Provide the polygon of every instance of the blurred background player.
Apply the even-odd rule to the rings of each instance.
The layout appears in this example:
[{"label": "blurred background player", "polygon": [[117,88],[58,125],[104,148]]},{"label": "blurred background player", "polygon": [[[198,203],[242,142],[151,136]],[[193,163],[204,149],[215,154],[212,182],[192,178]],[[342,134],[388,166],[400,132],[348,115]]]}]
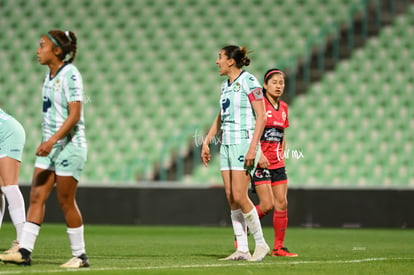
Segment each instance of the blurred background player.
[{"label": "blurred background player", "polygon": [[[254,76],[241,68],[250,64],[246,48],[233,45],[229,45],[222,48],[216,61],[220,74],[228,77],[222,83],[220,100],[221,108],[212,125],[204,141],[201,152],[201,157],[205,167],[211,158],[209,146],[210,142],[221,129],[222,133],[222,142],[220,150],[220,160],[221,172],[227,198],[231,211],[231,217],[234,233],[238,242],[237,251],[222,260],[242,260],[261,261],[270,250],[264,239],[260,221],[254,205],[248,196],[248,189],[251,179],[249,171],[254,169],[259,140],[265,125],[266,118],[263,100],[262,87]],[[246,224],[255,239],[256,244],[255,251],[251,257],[248,246]]]},{"label": "blurred background player", "polygon": [[16,240],[13,241],[10,249],[6,250],[5,253],[9,253],[16,252],[19,248],[19,244],[25,219],[25,203],[18,185],[18,181],[20,172],[20,166],[22,159],[23,150],[25,142],[25,131],[21,124],[14,118],[1,109],[0,110],[0,176],[1,196],[0,219],[0,227],[2,223],[5,210],[5,198],[6,198],[9,206],[8,208],[11,219],[16,231]]},{"label": "blurred background player", "polygon": [[259,198],[260,203],[256,207],[259,217],[261,218],[266,215],[273,209],[274,245],[272,255],[276,256],[295,257],[299,254],[289,252],[284,246],[284,240],[288,222],[287,197],[288,181],[285,169],[284,157],[285,139],[285,129],[289,126],[288,113],[288,105],[280,99],[284,91],[285,85],[285,76],[283,72],[277,69],[270,69],[265,73],[264,78],[263,91],[267,117],[266,125],[260,141],[262,153],[252,179],[253,186]]},{"label": "blurred background player", "polygon": [[76,55],[77,38],[73,32],[53,30],[41,36],[39,47],[36,52],[40,64],[49,66],[44,82],[42,91],[43,99],[42,143],[36,149],[36,160],[31,189],[30,204],[27,215],[27,221],[24,227],[20,244],[20,248],[17,252],[0,255],[2,261],[15,263],[21,265],[31,265],[31,255],[45,215],[45,204],[50,193],[55,185],[58,202],[63,212],[67,227],[67,232],[72,252],[72,258],[60,267],[69,268],[76,268],[90,266],[85,251],[83,219],[76,203],[76,192],[79,179],[86,161],[87,147],[84,129],[83,106],[83,88],[82,77],[78,70],[72,63]]}]

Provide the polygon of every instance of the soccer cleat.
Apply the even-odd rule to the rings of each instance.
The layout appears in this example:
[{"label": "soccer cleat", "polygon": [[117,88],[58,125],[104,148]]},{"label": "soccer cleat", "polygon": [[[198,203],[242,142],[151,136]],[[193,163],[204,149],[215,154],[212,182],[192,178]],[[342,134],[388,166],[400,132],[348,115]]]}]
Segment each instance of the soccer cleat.
[{"label": "soccer cleat", "polygon": [[6,263],[13,263],[22,266],[30,266],[31,264],[31,259],[30,252],[24,249],[20,249],[16,252],[9,253],[7,254],[0,254],[0,260]]},{"label": "soccer cleat", "polygon": [[89,262],[87,257],[86,254],[83,254],[77,257],[75,256],[73,257],[68,261],[60,266],[60,267],[65,268],[74,268],[89,267]]},{"label": "soccer cleat", "polygon": [[293,253],[289,252],[287,248],[285,247],[281,247],[283,248],[276,249],[272,251],[272,256],[276,256],[289,257],[297,257],[298,255],[297,253]]},{"label": "soccer cleat", "polygon": [[252,257],[247,261],[262,261],[267,254],[269,253],[270,249],[268,245],[266,244],[262,245],[260,245],[256,246],[255,250]]},{"label": "soccer cleat", "polygon": [[224,261],[232,261],[249,260],[251,257],[250,251],[244,252],[237,250],[229,256],[228,257],[219,259],[219,260]]},{"label": "soccer cleat", "polygon": [[11,246],[8,250],[4,251],[4,254],[8,254],[17,252],[19,249],[19,241],[15,240],[13,241],[12,242]]}]

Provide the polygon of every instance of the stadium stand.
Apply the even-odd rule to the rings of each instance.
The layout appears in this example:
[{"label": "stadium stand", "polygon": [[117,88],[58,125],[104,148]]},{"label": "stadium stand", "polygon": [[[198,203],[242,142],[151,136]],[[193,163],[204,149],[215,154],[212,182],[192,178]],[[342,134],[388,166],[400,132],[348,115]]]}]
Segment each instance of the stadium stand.
[{"label": "stadium stand", "polygon": [[[21,0],[17,1],[7,1],[1,4],[0,19],[4,31],[0,33],[2,44],[0,71],[1,106],[22,121],[28,136],[22,168],[21,181],[29,181],[33,170],[34,152],[40,138],[40,89],[45,69],[37,64],[34,55],[40,35],[50,29],[69,29],[75,31],[79,39],[79,52],[75,63],[83,74],[86,96],[85,106],[89,152],[89,158],[83,177],[84,182],[128,182],[133,184],[138,180],[152,180],[158,169],[171,166],[173,157],[187,154],[196,132],[203,133],[208,127],[217,111],[218,89],[221,80],[214,63],[218,49],[228,43],[246,45],[252,49],[252,65],[247,69],[258,76],[284,58],[295,59],[306,53],[306,40],[319,31],[322,26],[335,22],[340,26],[350,21],[348,9],[352,4],[363,2],[359,0],[308,1],[298,0],[282,1],[276,5],[270,0],[229,0],[131,1],[127,0],[107,1],[92,0],[88,1],[77,0],[69,1]],[[306,145],[299,143],[306,157],[302,160],[306,165],[291,163],[292,182],[302,184],[309,179],[306,175],[316,166],[306,155],[323,149],[320,144]],[[298,98],[292,106],[292,124],[302,125],[299,121],[300,114],[294,109],[303,110],[310,115],[318,115],[317,104],[321,104],[321,97],[311,96],[316,87],[326,87],[323,80],[303,99]],[[194,176],[187,176],[184,182],[195,181],[203,183],[217,182],[217,165],[214,161],[208,170],[197,169]],[[344,91],[347,87],[338,72],[325,78],[332,78],[332,83],[342,82]],[[354,112],[369,113],[364,106],[364,99],[360,99],[361,106],[355,107]],[[314,122],[323,127],[329,122],[333,128],[335,123],[320,118]],[[327,168],[329,174],[340,173],[333,163]],[[395,133],[403,139],[408,134],[402,129]],[[348,126],[348,119],[340,117],[338,123]],[[367,96],[371,92],[370,84],[364,82]],[[410,55],[405,40],[400,45]],[[337,140],[337,150],[343,150],[342,142]],[[403,66],[395,59],[395,70]],[[293,173],[294,166],[302,169],[300,173]],[[375,127],[367,117],[364,124]],[[401,102],[397,99],[391,99],[397,107]],[[295,105],[300,101],[304,101],[301,109]],[[389,54],[378,48],[379,55]],[[389,36],[397,35],[392,27]],[[389,86],[399,85],[404,89],[403,83],[399,82]],[[325,99],[326,107],[334,104]],[[332,99],[340,105],[342,99]],[[410,118],[408,107],[404,114]],[[412,79],[406,79],[409,85],[413,84]],[[338,108],[337,113],[338,117],[343,111]],[[349,79],[344,72],[343,80]],[[381,108],[385,114],[386,105]],[[352,67],[352,59],[347,66]],[[305,133],[300,136],[310,138]],[[380,100],[374,97],[370,101]],[[400,163],[400,157],[394,161]]]},{"label": "stadium stand", "polygon": [[[325,75],[321,81],[313,85],[307,93],[296,98],[290,108],[290,118],[291,126],[287,132],[288,143],[287,164],[291,186],[302,187],[401,187],[414,187],[414,175],[408,158],[414,153],[410,135],[414,128],[414,113],[411,107],[414,103],[412,96],[413,78],[410,73],[414,66],[412,49],[413,45],[412,35],[414,31],[414,8],[412,4],[405,14],[397,17],[393,25],[384,28],[378,37],[372,38],[364,48],[355,51],[349,60],[341,62],[334,71]],[[220,182],[220,173],[212,174],[210,170],[218,169],[218,161],[212,163],[213,169],[199,168],[194,177],[199,181],[214,183]],[[303,157],[292,152],[303,152]],[[193,182],[194,178],[187,181]]]}]

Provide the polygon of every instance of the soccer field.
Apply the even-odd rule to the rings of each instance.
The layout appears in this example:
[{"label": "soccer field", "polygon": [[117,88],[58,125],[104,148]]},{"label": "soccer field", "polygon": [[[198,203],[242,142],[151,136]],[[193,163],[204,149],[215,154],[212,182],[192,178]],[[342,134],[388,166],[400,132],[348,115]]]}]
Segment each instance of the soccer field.
[{"label": "soccer field", "polygon": [[[136,226],[117,226],[85,225],[85,232],[87,252],[92,267],[86,269],[72,270],[63,270],[58,266],[71,257],[65,225],[61,224],[43,224],[34,252],[32,267],[22,267],[11,264],[0,263],[0,274],[20,274],[24,273],[45,274],[73,274],[74,272],[84,274],[256,274],[414,274],[414,230],[410,229],[322,229],[288,228],[285,245],[293,252],[299,253],[299,257],[293,258],[267,257],[261,262],[224,262],[219,259],[233,252],[233,240],[232,229],[228,227]],[[0,249],[4,250],[8,248],[15,235],[13,226],[7,222],[1,229]],[[264,233],[269,244],[273,243],[273,229],[265,226]],[[250,243],[254,244],[251,236]]]}]

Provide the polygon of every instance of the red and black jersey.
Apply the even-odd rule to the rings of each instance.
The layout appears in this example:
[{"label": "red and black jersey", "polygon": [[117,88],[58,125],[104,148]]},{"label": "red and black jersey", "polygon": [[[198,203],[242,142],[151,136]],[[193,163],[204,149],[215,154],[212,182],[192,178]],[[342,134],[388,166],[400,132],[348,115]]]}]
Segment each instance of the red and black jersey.
[{"label": "red and black jersey", "polygon": [[285,166],[284,161],[284,154],[282,146],[284,135],[284,130],[289,126],[288,115],[288,105],[284,101],[280,100],[276,110],[273,106],[265,96],[265,105],[267,117],[266,125],[261,138],[261,150],[268,160],[270,164],[268,169],[276,169]]}]

